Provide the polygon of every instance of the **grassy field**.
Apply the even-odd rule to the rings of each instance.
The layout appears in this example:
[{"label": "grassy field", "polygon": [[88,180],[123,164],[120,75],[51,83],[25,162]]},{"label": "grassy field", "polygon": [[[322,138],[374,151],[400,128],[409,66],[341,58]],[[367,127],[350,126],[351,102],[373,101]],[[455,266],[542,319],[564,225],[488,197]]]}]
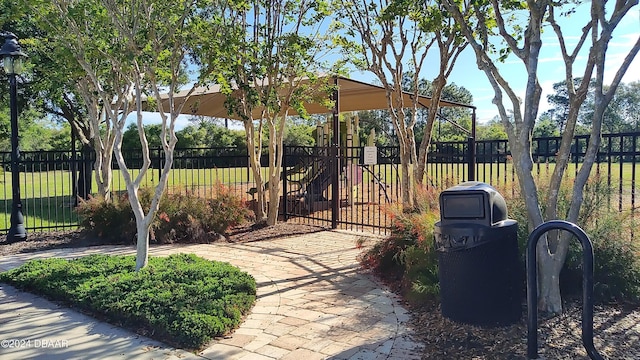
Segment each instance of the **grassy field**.
[{"label": "grassy field", "polygon": [[[64,224],[74,224],[78,221],[76,215],[73,211],[74,201],[72,194],[73,185],[71,172],[58,170],[47,172],[20,173],[20,187],[25,223],[28,228],[45,228],[54,227]],[[182,191],[187,190],[198,193],[202,196],[211,196],[218,184],[224,184],[235,188],[241,193],[248,197],[246,193],[253,185],[253,175],[245,168],[231,168],[229,169],[174,169],[169,173],[168,185],[169,189]],[[9,228],[9,220],[12,203],[12,195],[11,176],[10,172],[2,172],[0,176],[0,211],[4,211],[4,216],[0,215],[0,228],[5,229]],[[126,191],[125,181],[120,171],[113,171],[112,191],[119,192]],[[142,186],[154,186],[158,184],[160,173],[159,169],[152,169],[143,177]],[[97,192],[97,185],[94,179],[92,186],[93,194]],[[134,176],[139,175],[139,170],[135,170],[130,173]]]},{"label": "grassy field", "polygon": [[[42,228],[55,227],[61,224],[75,224],[77,219],[73,210],[74,200],[72,196],[72,175],[69,171],[26,172],[20,174],[21,195],[27,228]],[[240,194],[250,199],[247,193],[254,185],[253,177],[249,168],[237,168],[205,169],[174,169],[170,172],[168,186],[171,191],[191,191],[205,197],[212,195],[217,184],[224,184],[233,188]],[[604,177],[612,191],[611,205],[613,209],[626,210],[639,205],[633,195],[636,191],[635,185],[640,177],[640,165],[625,164],[617,164],[594,166],[592,174],[600,173]],[[379,191],[383,188],[391,202],[399,198],[399,170],[397,165],[384,164],[372,166],[367,170],[363,169],[361,175],[356,176],[352,186],[358,186],[361,192]],[[430,164],[427,169],[428,183],[437,188],[444,189],[468,179],[466,164]],[[500,189],[509,189],[515,187],[515,177],[511,163],[478,164],[476,179],[493,185]],[[0,172],[0,211],[4,211],[4,216],[0,216],[0,228],[8,229],[12,194],[10,172]],[[536,164],[533,171],[540,180],[552,174],[554,164]],[[112,190],[117,192],[127,190],[121,172],[116,169],[113,173]],[[143,186],[155,186],[159,181],[160,169],[150,169],[143,180]],[[570,164],[566,174],[567,178],[573,177],[576,171],[576,164]],[[95,180],[92,187],[93,193],[98,189]],[[132,176],[137,176],[139,172],[133,169]],[[288,190],[296,190],[292,184]],[[268,169],[263,169],[265,177]]]}]

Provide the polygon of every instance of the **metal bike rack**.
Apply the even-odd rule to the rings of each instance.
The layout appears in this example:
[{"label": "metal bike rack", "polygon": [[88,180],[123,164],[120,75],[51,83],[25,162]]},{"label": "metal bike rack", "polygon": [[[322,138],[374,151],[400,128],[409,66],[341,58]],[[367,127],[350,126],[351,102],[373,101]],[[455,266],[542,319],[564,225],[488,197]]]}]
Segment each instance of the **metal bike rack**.
[{"label": "metal bike rack", "polygon": [[578,238],[581,243],[583,251],[583,299],[582,322],[582,340],[584,348],[591,359],[596,360],[603,360],[603,358],[597,351],[594,346],[593,339],[593,276],[594,262],[593,249],[591,241],[583,230],[575,224],[566,221],[558,220],[553,220],[544,223],[535,228],[528,238],[526,259],[527,279],[528,336],[527,349],[527,355],[529,359],[538,359],[537,319],[538,313],[537,305],[538,301],[537,280],[537,262],[536,249],[540,236],[549,231],[558,229],[568,231]]}]

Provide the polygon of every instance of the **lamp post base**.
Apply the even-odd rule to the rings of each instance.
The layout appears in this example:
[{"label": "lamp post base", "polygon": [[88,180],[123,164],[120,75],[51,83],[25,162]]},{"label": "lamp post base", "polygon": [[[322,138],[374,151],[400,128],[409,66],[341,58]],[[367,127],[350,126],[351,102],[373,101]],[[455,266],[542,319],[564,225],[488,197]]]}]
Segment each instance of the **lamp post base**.
[{"label": "lamp post base", "polygon": [[8,243],[12,243],[25,240],[27,236],[26,231],[24,224],[24,220],[22,212],[19,210],[13,210],[10,221],[11,225],[10,229],[8,231],[6,241]]}]

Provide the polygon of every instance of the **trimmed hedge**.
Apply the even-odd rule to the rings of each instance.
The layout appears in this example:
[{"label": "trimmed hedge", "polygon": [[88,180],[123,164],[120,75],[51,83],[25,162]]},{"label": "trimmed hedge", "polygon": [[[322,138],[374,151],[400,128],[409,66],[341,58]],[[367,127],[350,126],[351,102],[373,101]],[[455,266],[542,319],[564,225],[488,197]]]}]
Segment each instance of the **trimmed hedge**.
[{"label": "trimmed hedge", "polygon": [[180,348],[200,349],[215,337],[224,335],[239,325],[243,315],[249,311],[256,299],[256,284],[254,278],[227,263],[206,260],[191,254],[178,254],[167,257],[150,257],[148,266],[135,273],[135,256],[92,255],[73,260],[67,260],[55,258],[29,261],[20,267],[0,274],[0,281],[11,284],[21,289],[79,308],[111,323],[121,326]]}]

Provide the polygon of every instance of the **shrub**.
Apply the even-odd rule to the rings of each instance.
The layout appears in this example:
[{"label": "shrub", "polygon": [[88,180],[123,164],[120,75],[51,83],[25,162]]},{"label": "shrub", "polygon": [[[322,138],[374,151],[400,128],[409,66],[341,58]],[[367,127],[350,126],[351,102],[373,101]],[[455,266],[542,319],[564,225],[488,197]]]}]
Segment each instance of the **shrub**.
[{"label": "shrub", "polygon": [[135,273],[135,257],[128,256],[93,255],[73,260],[47,259],[31,261],[18,268],[0,274],[0,281],[12,284],[19,288],[41,294],[53,300],[67,303],[104,318],[109,322],[126,327],[178,347],[194,349],[199,349],[216,336],[224,335],[239,325],[243,315],[247,313],[255,301],[256,285],[254,278],[227,263],[204,260],[192,254],[178,254],[163,258],[151,257],[148,266]]},{"label": "shrub", "polygon": [[389,208],[390,213],[393,220],[390,236],[377,242],[369,249],[360,255],[360,261],[363,266],[372,270],[399,285],[402,293],[412,302],[422,302],[426,300],[434,300],[438,294],[437,258],[433,246],[433,229],[439,215],[437,211],[437,197],[433,191],[422,190],[419,194],[418,207],[409,212],[404,212],[398,207]]},{"label": "shrub", "polygon": [[247,208],[243,199],[224,185],[218,184],[216,187],[216,196],[209,200],[208,203],[210,209],[207,220],[211,229],[216,232],[221,234],[225,232],[231,227],[239,224],[245,221],[253,215],[251,211]]},{"label": "shrub", "polygon": [[[209,242],[215,240],[232,226],[242,223],[251,215],[242,198],[219,183],[212,199],[206,199],[185,191],[183,194],[166,194],[161,200],[156,218],[151,227],[151,240],[160,243],[176,243]],[[126,193],[116,197],[110,203],[100,198],[93,198],[80,204],[77,209],[82,227],[96,235],[115,242],[134,241],[136,232],[135,219]],[[144,211],[148,211],[153,194],[150,188],[141,188],[139,194]]]},{"label": "shrub", "polygon": [[161,201],[156,219],[152,225],[153,240],[160,243],[191,242],[209,242],[212,238],[214,234],[210,234],[206,225],[206,218],[209,210],[205,199],[189,194],[172,194],[164,197]]},{"label": "shrub", "polygon": [[210,199],[205,199],[189,193],[165,196],[161,202],[157,219],[153,226],[155,240],[160,243],[189,242],[209,242],[215,240],[218,236],[227,232],[229,228],[245,221],[250,216],[250,212],[246,206],[243,199],[224,185],[218,183],[214,196]]},{"label": "shrub", "polygon": [[[632,230],[638,228],[636,223],[630,217],[617,213],[611,213],[599,217],[599,221],[593,223],[585,230],[592,241],[594,254],[594,301],[602,303],[627,302],[640,303],[640,252],[637,246],[630,237]],[[582,249],[578,241],[573,241],[569,249],[566,262],[561,275],[562,292],[569,296],[581,296],[583,267],[582,256]]]},{"label": "shrub", "polygon": [[112,201],[107,201],[102,197],[92,197],[88,200],[81,200],[79,204],[75,209],[78,215],[81,227],[97,236],[102,238],[112,243],[131,242],[135,241],[136,228],[134,215],[127,197],[123,195],[114,194]]},{"label": "shrub", "polygon": [[439,293],[438,262],[436,253],[433,248],[433,241],[428,241],[419,246],[415,245],[408,247],[402,254],[400,261],[405,267],[402,286],[405,290],[405,295],[411,303],[419,303],[423,304],[434,303],[437,299]]}]

